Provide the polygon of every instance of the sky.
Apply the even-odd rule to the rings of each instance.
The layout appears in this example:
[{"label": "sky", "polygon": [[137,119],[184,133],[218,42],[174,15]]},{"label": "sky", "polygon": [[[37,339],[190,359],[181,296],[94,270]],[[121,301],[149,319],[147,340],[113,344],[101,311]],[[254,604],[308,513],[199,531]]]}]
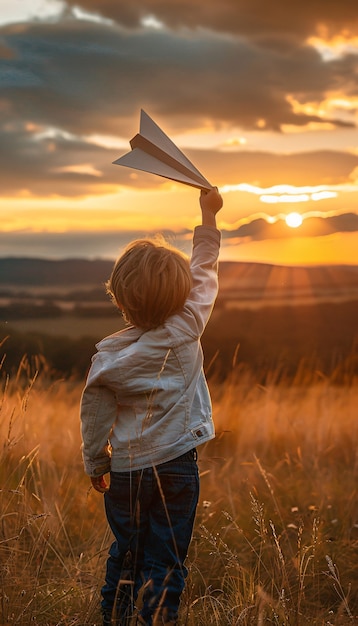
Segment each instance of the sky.
[{"label": "sky", "polygon": [[68,257],[115,258],[127,241],[162,231],[179,248],[189,251],[192,228],[200,222],[199,190],[112,163],[130,149],[129,141],[138,131],[141,108],[146,111],[224,197],[224,207],[217,219],[223,234],[222,259],[290,265],[332,264],[358,264],[358,12],[355,0],[320,0],[291,3],[279,0],[211,0],[0,0],[0,256],[64,258]]}]

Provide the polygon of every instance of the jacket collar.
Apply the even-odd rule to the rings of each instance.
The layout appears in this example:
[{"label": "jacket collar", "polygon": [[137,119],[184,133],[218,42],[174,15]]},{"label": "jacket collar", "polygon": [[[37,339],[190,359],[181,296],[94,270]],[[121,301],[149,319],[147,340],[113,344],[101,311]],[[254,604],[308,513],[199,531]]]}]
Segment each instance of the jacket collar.
[{"label": "jacket collar", "polygon": [[132,326],[131,326],[106,337],[96,344],[96,347],[98,351],[116,350],[126,348],[134,342],[138,341],[145,331],[142,329]]}]

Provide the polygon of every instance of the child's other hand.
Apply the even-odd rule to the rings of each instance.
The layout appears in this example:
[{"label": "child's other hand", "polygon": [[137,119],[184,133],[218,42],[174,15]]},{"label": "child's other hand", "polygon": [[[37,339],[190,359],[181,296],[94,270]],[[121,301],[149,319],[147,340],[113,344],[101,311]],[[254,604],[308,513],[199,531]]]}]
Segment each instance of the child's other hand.
[{"label": "child's other hand", "polygon": [[201,190],[200,199],[200,204],[202,211],[208,211],[214,215],[222,208],[223,204],[223,200],[221,196],[218,191],[218,187],[214,187],[208,191],[206,190]]},{"label": "child's other hand", "polygon": [[109,487],[106,482],[103,475],[99,476],[93,477],[91,477],[91,482],[94,489],[100,493],[104,493],[108,491]]}]

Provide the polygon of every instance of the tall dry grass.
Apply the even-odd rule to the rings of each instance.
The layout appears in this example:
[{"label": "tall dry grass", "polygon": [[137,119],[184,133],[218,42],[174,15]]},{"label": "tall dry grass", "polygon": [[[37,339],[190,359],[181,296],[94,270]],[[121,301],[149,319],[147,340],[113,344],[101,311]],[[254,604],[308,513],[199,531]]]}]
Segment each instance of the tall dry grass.
[{"label": "tall dry grass", "polygon": [[[358,564],[357,559],[358,537],[358,424],[357,415],[358,389],[353,379],[350,385],[336,386],[316,372],[299,372],[295,381],[289,386],[270,383],[266,386],[256,385],[251,375],[239,371],[226,383],[213,389],[215,417],[219,436],[202,454],[202,494],[206,501],[199,522],[201,546],[207,544],[205,568],[211,587],[217,589],[219,606],[224,605],[232,617],[210,622],[217,624],[321,624],[358,623]],[[233,593],[232,602],[239,591],[236,604],[228,607],[227,598]]]},{"label": "tall dry grass", "polygon": [[[353,378],[343,386],[337,386],[317,373],[301,370],[291,384],[278,384],[277,375],[272,371],[266,385],[258,385],[254,375],[236,368],[225,383],[211,382],[217,438],[199,451],[201,478],[201,498],[188,561],[189,575],[182,602],[180,624],[188,626],[233,626],[254,624],[325,625],[358,623],[358,505],[357,500],[358,388]],[[1,453],[0,474],[0,494],[1,624],[68,626],[100,624],[99,601],[107,550],[111,540],[104,518],[101,495],[91,490],[81,462],[78,410],[81,385],[67,381],[50,381],[44,372],[38,379],[30,373],[24,358],[16,378],[8,380],[3,370],[0,410]]]}]

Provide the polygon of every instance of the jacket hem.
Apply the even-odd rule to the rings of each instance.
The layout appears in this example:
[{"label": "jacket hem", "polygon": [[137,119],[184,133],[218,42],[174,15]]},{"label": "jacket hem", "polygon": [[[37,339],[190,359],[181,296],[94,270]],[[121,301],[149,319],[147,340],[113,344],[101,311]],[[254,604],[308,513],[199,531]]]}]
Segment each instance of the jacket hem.
[{"label": "jacket hem", "polygon": [[116,456],[116,454],[112,454],[111,463],[111,472],[127,472],[144,469],[162,464],[172,460],[208,441],[215,438],[215,433],[206,436],[198,441],[198,439],[193,439],[185,445],[181,445],[177,447],[165,450],[165,455],[163,450],[142,454],[131,458],[130,456],[122,457]]}]

